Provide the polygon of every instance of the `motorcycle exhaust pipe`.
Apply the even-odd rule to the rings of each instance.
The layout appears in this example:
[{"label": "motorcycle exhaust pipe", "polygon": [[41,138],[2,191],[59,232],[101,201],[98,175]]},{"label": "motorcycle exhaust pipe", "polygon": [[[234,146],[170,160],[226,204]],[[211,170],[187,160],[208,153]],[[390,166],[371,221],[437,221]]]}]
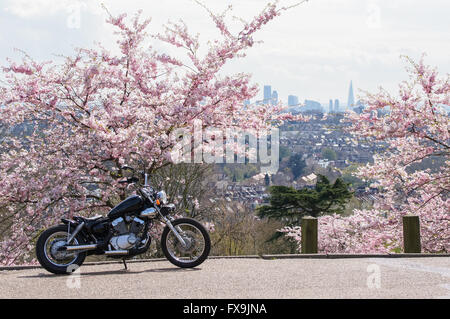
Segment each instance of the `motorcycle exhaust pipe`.
[{"label": "motorcycle exhaust pipe", "polygon": [[126,250],[115,250],[111,251],[105,251],[105,255],[128,255],[128,251]]},{"label": "motorcycle exhaust pipe", "polygon": [[67,246],[66,249],[68,251],[87,250],[92,250],[97,248],[97,244],[88,244],[90,245],[85,245]]}]

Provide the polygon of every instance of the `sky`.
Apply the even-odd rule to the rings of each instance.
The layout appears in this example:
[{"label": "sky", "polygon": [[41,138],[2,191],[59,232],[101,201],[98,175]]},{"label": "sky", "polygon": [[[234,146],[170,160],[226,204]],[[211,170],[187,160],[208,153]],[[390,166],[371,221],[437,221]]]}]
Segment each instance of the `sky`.
[{"label": "sky", "polygon": [[[313,98],[327,106],[329,99],[340,99],[341,105],[347,102],[350,80],[352,80],[356,99],[366,91],[376,92],[380,85],[395,94],[398,83],[407,79],[406,64],[400,55],[407,55],[417,60],[426,52],[425,62],[437,67],[441,74],[450,73],[450,0],[310,0],[281,14],[255,35],[255,39],[264,41],[247,50],[247,56],[227,64],[222,73],[229,74],[244,72],[253,74],[253,82],[259,84],[260,92],[257,97],[262,99],[263,85],[270,85],[277,91],[281,100],[286,103],[288,94],[297,95],[300,101]],[[153,18],[147,30],[152,34],[161,31],[163,23],[183,19],[193,33],[199,33],[202,44],[219,36],[211,19],[203,8],[191,0],[171,0],[159,1],[137,0],[0,0],[0,65],[5,65],[7,56],[18,61],[22,55],[14,48],[22,49],[37,60],[53,60],[57,54],[70,55],[74,47],[93,47],[95,41],[99,41],[105,46],[115,51],[115,39],[110,26],[105,23],[107,15],[100,3],[105,5],[112,14],[127,13],[131,16],[139,9],[143,9],[143,16]],[[262,0],[202,0],[213,12],[222,12],[230,3],[233,7],[230,17],[234,15],[248,21],[262,10],[268,1]],[[156,48],[169,53],[177,53],[163,43],[150,43]],[[280,5],[287,6],[294,4],[299,0],[280,0]],[[240,21],[229,18],[234,30],[239,30]]]}]

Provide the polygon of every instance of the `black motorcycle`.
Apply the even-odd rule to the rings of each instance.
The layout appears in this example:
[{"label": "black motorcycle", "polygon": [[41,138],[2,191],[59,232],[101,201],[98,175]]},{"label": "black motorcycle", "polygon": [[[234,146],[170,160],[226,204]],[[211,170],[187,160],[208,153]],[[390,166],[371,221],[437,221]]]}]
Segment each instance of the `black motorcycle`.
[{"label": "black motorcycle", "polygon": [[[145,181],[143,185],[138,188],[137,195],[130,196],[116,206],[104,217],[100,216],[89,218],[78,216],[72,220],[60,219],[64,223],[45,230],[40,236],[36,245],[36,253],[39,263],[48,271],[57,274],[66,274],[81,266],[87,255],[104,255],[115,258],[122,258],[126,269],[126,259],[146,252],[150,246],[151,242],[149,231],[156,222],[162,222],[166,224],[161,237],[161,247],[164,254],[169,261],[178,267],[189,268],[198,266],[208,257],[210,250],[210,237],[204,226],[195,220],[187,218],[174,219],[175,205],[167,203],[167,197],[165,191],[156,191],[148,184],[148,175],[142,172],[142,177]],[[119,183],[139,183],[140,179],[134,176],[136,171],[130,167],[124,166],[122,170],[131,171],[132,175]]]}]

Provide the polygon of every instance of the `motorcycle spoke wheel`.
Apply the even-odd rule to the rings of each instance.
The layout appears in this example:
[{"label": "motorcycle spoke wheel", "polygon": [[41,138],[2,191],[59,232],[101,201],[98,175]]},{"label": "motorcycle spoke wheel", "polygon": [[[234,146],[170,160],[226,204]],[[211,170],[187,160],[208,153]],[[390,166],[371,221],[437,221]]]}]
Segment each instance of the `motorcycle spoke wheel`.
[{"label": "motorcycle spoke wheel", "polygon": [[[56,232],[49,236],[45,242],[44,247],[44,252],[45,256],[49,262],[56,266],[67,266],[73,263],[77,259],[78,255],[77,253],[72,253],[64,251],[58,251],[58,248],[66,245],[67,237],[68,236],[67,232]],[[72,244],[78,245],[78,241],[74,238]]]},{"label": "motorcycle spoke wheel", "polygon": [[172,231],[170,231],[167,237],[166,242],[167,249],[169,254],[177,261],[181,263],[190,262],[195,261],[202,256],[206,246],[205,239],[200,229],[195,226],[191,224],[177,224],[177,228],[182,229],[179,232],[186,244],[184,247]]}]

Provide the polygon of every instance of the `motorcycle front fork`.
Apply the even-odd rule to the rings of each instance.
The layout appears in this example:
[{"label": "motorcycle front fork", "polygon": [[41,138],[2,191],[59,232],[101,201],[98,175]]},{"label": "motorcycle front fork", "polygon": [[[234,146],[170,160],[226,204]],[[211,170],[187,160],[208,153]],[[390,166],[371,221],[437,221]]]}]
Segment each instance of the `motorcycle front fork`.
[{"label": "motorcycle front fork", "polygon": [[184,248],[185,246],[186,248],[187,244],[181,234],[185,234],[184,233],[181,228],[177,226],[175,227],[172,225],[171,220],[163,216],[163,220],[165,223],[174,234],[177,239],[178,239]]}]

